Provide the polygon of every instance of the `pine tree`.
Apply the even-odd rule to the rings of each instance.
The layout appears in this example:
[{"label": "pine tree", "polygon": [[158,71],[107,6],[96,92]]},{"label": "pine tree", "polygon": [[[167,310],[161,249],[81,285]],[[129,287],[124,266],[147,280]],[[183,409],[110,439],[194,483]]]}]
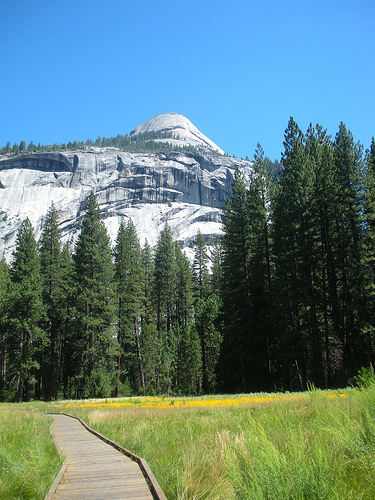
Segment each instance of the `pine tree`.
[{"label": "pine tree", "polygon": [[154,268],[153,291],[153,299],[156,319],[156,323],[161,349],[161,365],[159,383],[159,390],[170,393],[176,382],[177,368],[178,330],[176,302],[177,302],[177,266],[175,250],[175,245],[173,241],[170,227],[166,224],[160,235],[155,249]]},{"label": "pine tree", "polygon": [[373,137],[369,150],[366,150],[365,161],[365,226],[366,228],[364,233],[365,253],[363,260],[365,279],[365,285],[367,301],[367,315],[366,322],[363,327],[363,333],[366,338],[370,340],[370,346],[366,349],[369,357],[368,362],[374,364],[374,359],[373,344],[372,340],[375,334],[375,292],[374,288],[375,278],[375,141]]},{"label": "pine tree", "polygon": [[43,280],[43,299],[46,309],[46,323],[45,328],[49,344],[45,351],[42,366],[42,384],[44,397],[48,400],[53,396],[58,399],[62,377],[63,361],[63,351],[64,339],[67,333],[67,306],[70,296],[66,293],[70,277],[67,272],[67,268],[62,259],[61,238],[56,209],[52,203],[43,225],[43,230],[39,246],[41,265],[41,273]]},{"label": "pine tree", "polygon": [[270,226],[270,213],[271,179],[269,169],[269,161],[264,155],[263,149],[258,142],[254,158],[254,169],[247,196],[248,225],[247,238],[249,278],[250,312],[248,339],[248,382],[252,389],[270,390],[272,388],[271,373],[274,369],[275,361],[271,353],[274,340],[274,316],[272,294],[271,271]]},{"label": "pine tree", "polygon": [[77,241],[74,257],[74,265],[75,269],[77,334],[76,342],[77,366],[81,367],[77,374],[76,389],[77,396],[105,396],[110,395],[111,373],[118,343],[114,340],[114,331],[112,324],[114,317],[114,268],[109,236],[100,215],[99,207],[92,192],[89,197],[85,216],[83,220],[80,234]]},{"label": "pine tree", "polygon": [[193,278],[192,271],[189,259],[182,251],[177,242],[174,243],[174,248],[176,263],[176,325],[182,330],[191,320],[193,313]]},{"label": "pine tree", "polygon": [[224,212],[223,263],[223,321],[224,333],[222,353],[220,364],[221,379],[224,385],[220,389],[228,391],[245,390],[247,386],[247,339],[249,331],[251,298],[250,293],[250,278],[248,256],[248,235],[249,223],[247,207],[247,190],[245,181],[241,172],[237,168],[232,186],[232,193],[227,200]]},{"label": "pine tree", "polygon": [[149,324],[154,323],[154,315],[152,303],[153,289],[154,262],[154,261],[151,249],[146,239],[145,245],[142,250],[142,258],[143,266],[145,274],[144,285],[144,296],[145,298],[144,315],[141,319],[142,319],[142,326],[144,323]]},{"label": "pine tree", "polygon": [[212,272],[210,278],[210,288],[211,292],[216,294],[217,296],[221,297],[223,292],[223,278],[224,280],[223,271],[223,256],[222,239],[217,238],[214,243],[212,253]]},{"label": "pine tree", "polygon": [[32,226],[30,221],[27,217],[22,223],[18,232],[15,252],[11,268],[11,276],[12,282],[11,293],[10,323],[12,328],[11,345],[12,371],[16,382],[15,391],[15,397],[16,401],[28,400],[31,396],[31,391],[37,383],[37,374],[40,366],[37,360],[45,342],[45,334],[38,325],[44,314],[42,299],[42,280],[40,274],[40,262]]},{"label": "pine tree", "polygon": [[314,242],[314,228],[311,210],[313,197],[314,171],[306,153],[304,135],[292,117],[285,132],[284,151],[282,158],[283,168],[278,179],[276,193],[273,206],[273,230],[275,261],[276,300],[279,313],[278,327],[281,334],[281,358],[283,362],[283,377],[288,388],[296,387],[305,388],[308,378],[307,366],[308,362],[307,356],[309,340],[307,327],[310,308],[314,300],[313,290]]},{"label": "pine tree", "polygon": [[208,260],[207,249],[204,237],[199,230],[195,240],[193,268],[194,274],[195,291],[196,297],[201,299],[207,297],[209,290],[209,281],[208,264]]},{"label": "pine tree", "polygon": [[174,328],[177,346],[176,348],[177,364],[175,376],[175,388],[184,393],[195,394],[200,392],[202,380],[202,361],[200,339],[193,322],[193,297],[194,293],[193,276],[193,271],[189,260],[180,248],[177,242],[175,242],[175,251],[177,270],[176,293],[176,324]]},{"label": "pine tree", "polygon": [[[144,314],[145,294],[143,261],[141,249],[134,224],[130,218],[126,226],[121,220],[115,248],[115,257],[116,279],[118,299],[118,339],[120,350],[118,357],[118,373],[117,378],[119,382],[122,369],[121,364],[122,358],[126,359],[126,372],[131,381],[133,390],[137,391],[140,384],[144,393],[146,387],[142,359],[140,339],[140,324],[141,318]],[[117,396],[119,385],[117,385]]]},{"label": "pine tree", "polygon": [[154,324],[148,324],[144,323],[142,329],[141,343],[142,357],[145,381],[146,389],[146,393],[153,395],[160,392],[160,381],[162,366],[162,342],[158,332]]},{"label": "pine tree", "polygon": [[166,224],[159,237],[155,251],[154,268],[153,293],[156,313],[157,327],[159,332],[167,333],[171,329],[174,324],[176,311],[175,309],[176,299],[176,291],[177,269],[175,255],[175,250],[170,227]]},{"label": "pine tree", "polygon": [[330,387],[334,382],[339,383],[342,355],[339,338],[339,311],[336,248],[337,248],[337,235],[335,221],[337,206],[338,187],[334,162],[332,142],[326,131],[319,124],[314,127],[310,126],[306,135],[306,152],[315,174],[311,207],[314,237],[313,259],[310,274],[312,278],[313,286],[309,293],[312,300],[309,309],[310,322],[309,326],[310,334],[310,379],[318,386]]},{"label": "pine tree", "polygon": [[8,316],[10,283],[10,275],[8,266],[4,260],[0,260],[0,401],[7,400],[6,387],[9,357],[9,320]]},{"label": "pine tree", "polygon": [[368,322],[366,302],[364,261],[364,236],[363,229],[365,208],[364,197],[362,146],[354,142],[353,136],[341,122],[334,143],[334,157],[339,188],[339,192],[336,220],[338,239],[339,278],[341,286],[341,338],[344,354],[344,371],[346,380],[355,375],[361,366],[368,364],[369,360],[365,354],[371,345],[371,339],[363,335],[363,329]]},{"label": "pine tree", "polygon": [[202,386],[202,361],[201,344],[199,335],[193,323],[188,323],[183,329],[180,336],[178,354],[178,362],[179,366],[178,373],[178,389],[184,394],[199,394]]},{"label": "pine tree", "polygon": [[60,306],[59,312],[60,320],[60,329],[61,333],[58,356],[59,362],[56,386],[57,386],[56,399],[58,400],[60,395],[61,381],[63,384],[64,398],[67,398],[68,392],[69,382],[74,376],[74,363],[75,357],[74,334],[75,330],[74,326],[75,308],[74,294],[75,290],[74,283],[74,269],[71,248],[69,243],[65,243],[62,248],[59,258],[59,263],[60,279],[57,297],[58,302]]},{"label": "pine tree", "polygon": [[198,300],[195,306],[195,328],[199,336],[201,347],[201,354],[202,360],[201,364],[202,376],[202,388],[204,392],[214,392],[217,384],[216,375],[216,370],[219,359],[221,343],[222,343],[222,335],[217,323],[219,315],[219,310],[221,303],[220,299],[216,294],[212,294],[207,297]]}]

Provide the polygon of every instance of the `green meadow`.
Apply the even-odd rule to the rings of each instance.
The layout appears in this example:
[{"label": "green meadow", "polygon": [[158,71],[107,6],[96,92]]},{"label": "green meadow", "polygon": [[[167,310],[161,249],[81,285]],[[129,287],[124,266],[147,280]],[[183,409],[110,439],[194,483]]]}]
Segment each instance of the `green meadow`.
[{"label": "green meadow", "polygon": [[80,417],[91,427],[146,459],[168,499],[223,499],[263,500],[280,499],[300,500],[309,499],[375,499],[375,383],[366,388],[345,390],[338,392],[314,390],[310,392],[278,395],[216,396],[197,398],[126,398],[118,400],[64,401],[54,403],[0,404],[0,499],[43,499],[62,463],[53,446],[49,430],[52,420],[44,414],[49,411],[70,413]]},{"label": "green meadow", "polygon": [[43,499],[50,487],[62,464],[51,438],[50,432],[51,418],[45,415],[42,410],[43,404],[28,403],[26,404],[0,404],[0,500],[20,499]]}]

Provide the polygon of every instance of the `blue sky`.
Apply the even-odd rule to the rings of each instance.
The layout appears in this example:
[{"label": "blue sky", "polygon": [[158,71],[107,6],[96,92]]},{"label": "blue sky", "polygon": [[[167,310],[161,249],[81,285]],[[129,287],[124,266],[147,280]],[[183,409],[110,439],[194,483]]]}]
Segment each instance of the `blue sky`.
[{"label": "blue sky", "polygon": [[127,133],[156,114],[172,111],[185,115],[203,132],[230,155],[252,158],[258,141],[271,159],[280,158],[284,132],[291,115],[305,133],[310,122],[319,123],[334,137],[341,120],[367,149],[375,132],[375,4],[374,0],[310,1],[243,0],[137,1],[37,0],[33,1],[1,0],[0,31],[0,147],[22,141],[49,144]]}]

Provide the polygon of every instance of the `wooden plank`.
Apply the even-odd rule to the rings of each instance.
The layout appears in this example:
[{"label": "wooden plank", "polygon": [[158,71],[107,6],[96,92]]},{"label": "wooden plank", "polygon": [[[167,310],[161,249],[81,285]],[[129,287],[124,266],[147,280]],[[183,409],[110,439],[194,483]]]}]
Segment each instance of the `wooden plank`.
[{"label": "wooden plank", "polygon": [[56,415],[52,417],[56,420],[53,429],[53,434],[56,445],[65,459],[66,469],[61,481],[52,497],[52,500],[67,500],[71,499],[88,500],[108,500],[127,499],[150,500],[154,498],[144,477],[137,463],[104,442],[86,429],[79,420],[65,415]]}]

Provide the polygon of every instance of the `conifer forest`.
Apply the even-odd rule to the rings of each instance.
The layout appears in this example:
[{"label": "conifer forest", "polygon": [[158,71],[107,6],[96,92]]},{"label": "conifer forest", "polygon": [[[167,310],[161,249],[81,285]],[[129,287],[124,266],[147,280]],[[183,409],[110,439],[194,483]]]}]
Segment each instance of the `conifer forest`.
[{"label": "conifer forest", "polygon": [[146,394],[187,394],[304,390],[311,384],[320,388],[345,387],[362,367],[368,367],[374,362],[375,336],[375,142],[365,151],[342,122],[334,139],[319,124],[303,133],[291,117],[286,129],[279,171],[276,178],[260,145],[255,150],[253,175],[249,186],[238,169],[224,211],[222,238],[210,243],[209,252],[203,234],[197,233],[192,263],[174,240],[168,224],[164,226],[155,248],[141,244],[131,218],[121,222],[115,243],[111,245],[94,193],[90,195],[75,248],[62,244],[57,212],[53,204],[46,213],[41,239],[36,243],[31,222],[26,218],[20,226],[12,263],[0,262],[0,401],[50,400],[64,398],[111,397]]}]

